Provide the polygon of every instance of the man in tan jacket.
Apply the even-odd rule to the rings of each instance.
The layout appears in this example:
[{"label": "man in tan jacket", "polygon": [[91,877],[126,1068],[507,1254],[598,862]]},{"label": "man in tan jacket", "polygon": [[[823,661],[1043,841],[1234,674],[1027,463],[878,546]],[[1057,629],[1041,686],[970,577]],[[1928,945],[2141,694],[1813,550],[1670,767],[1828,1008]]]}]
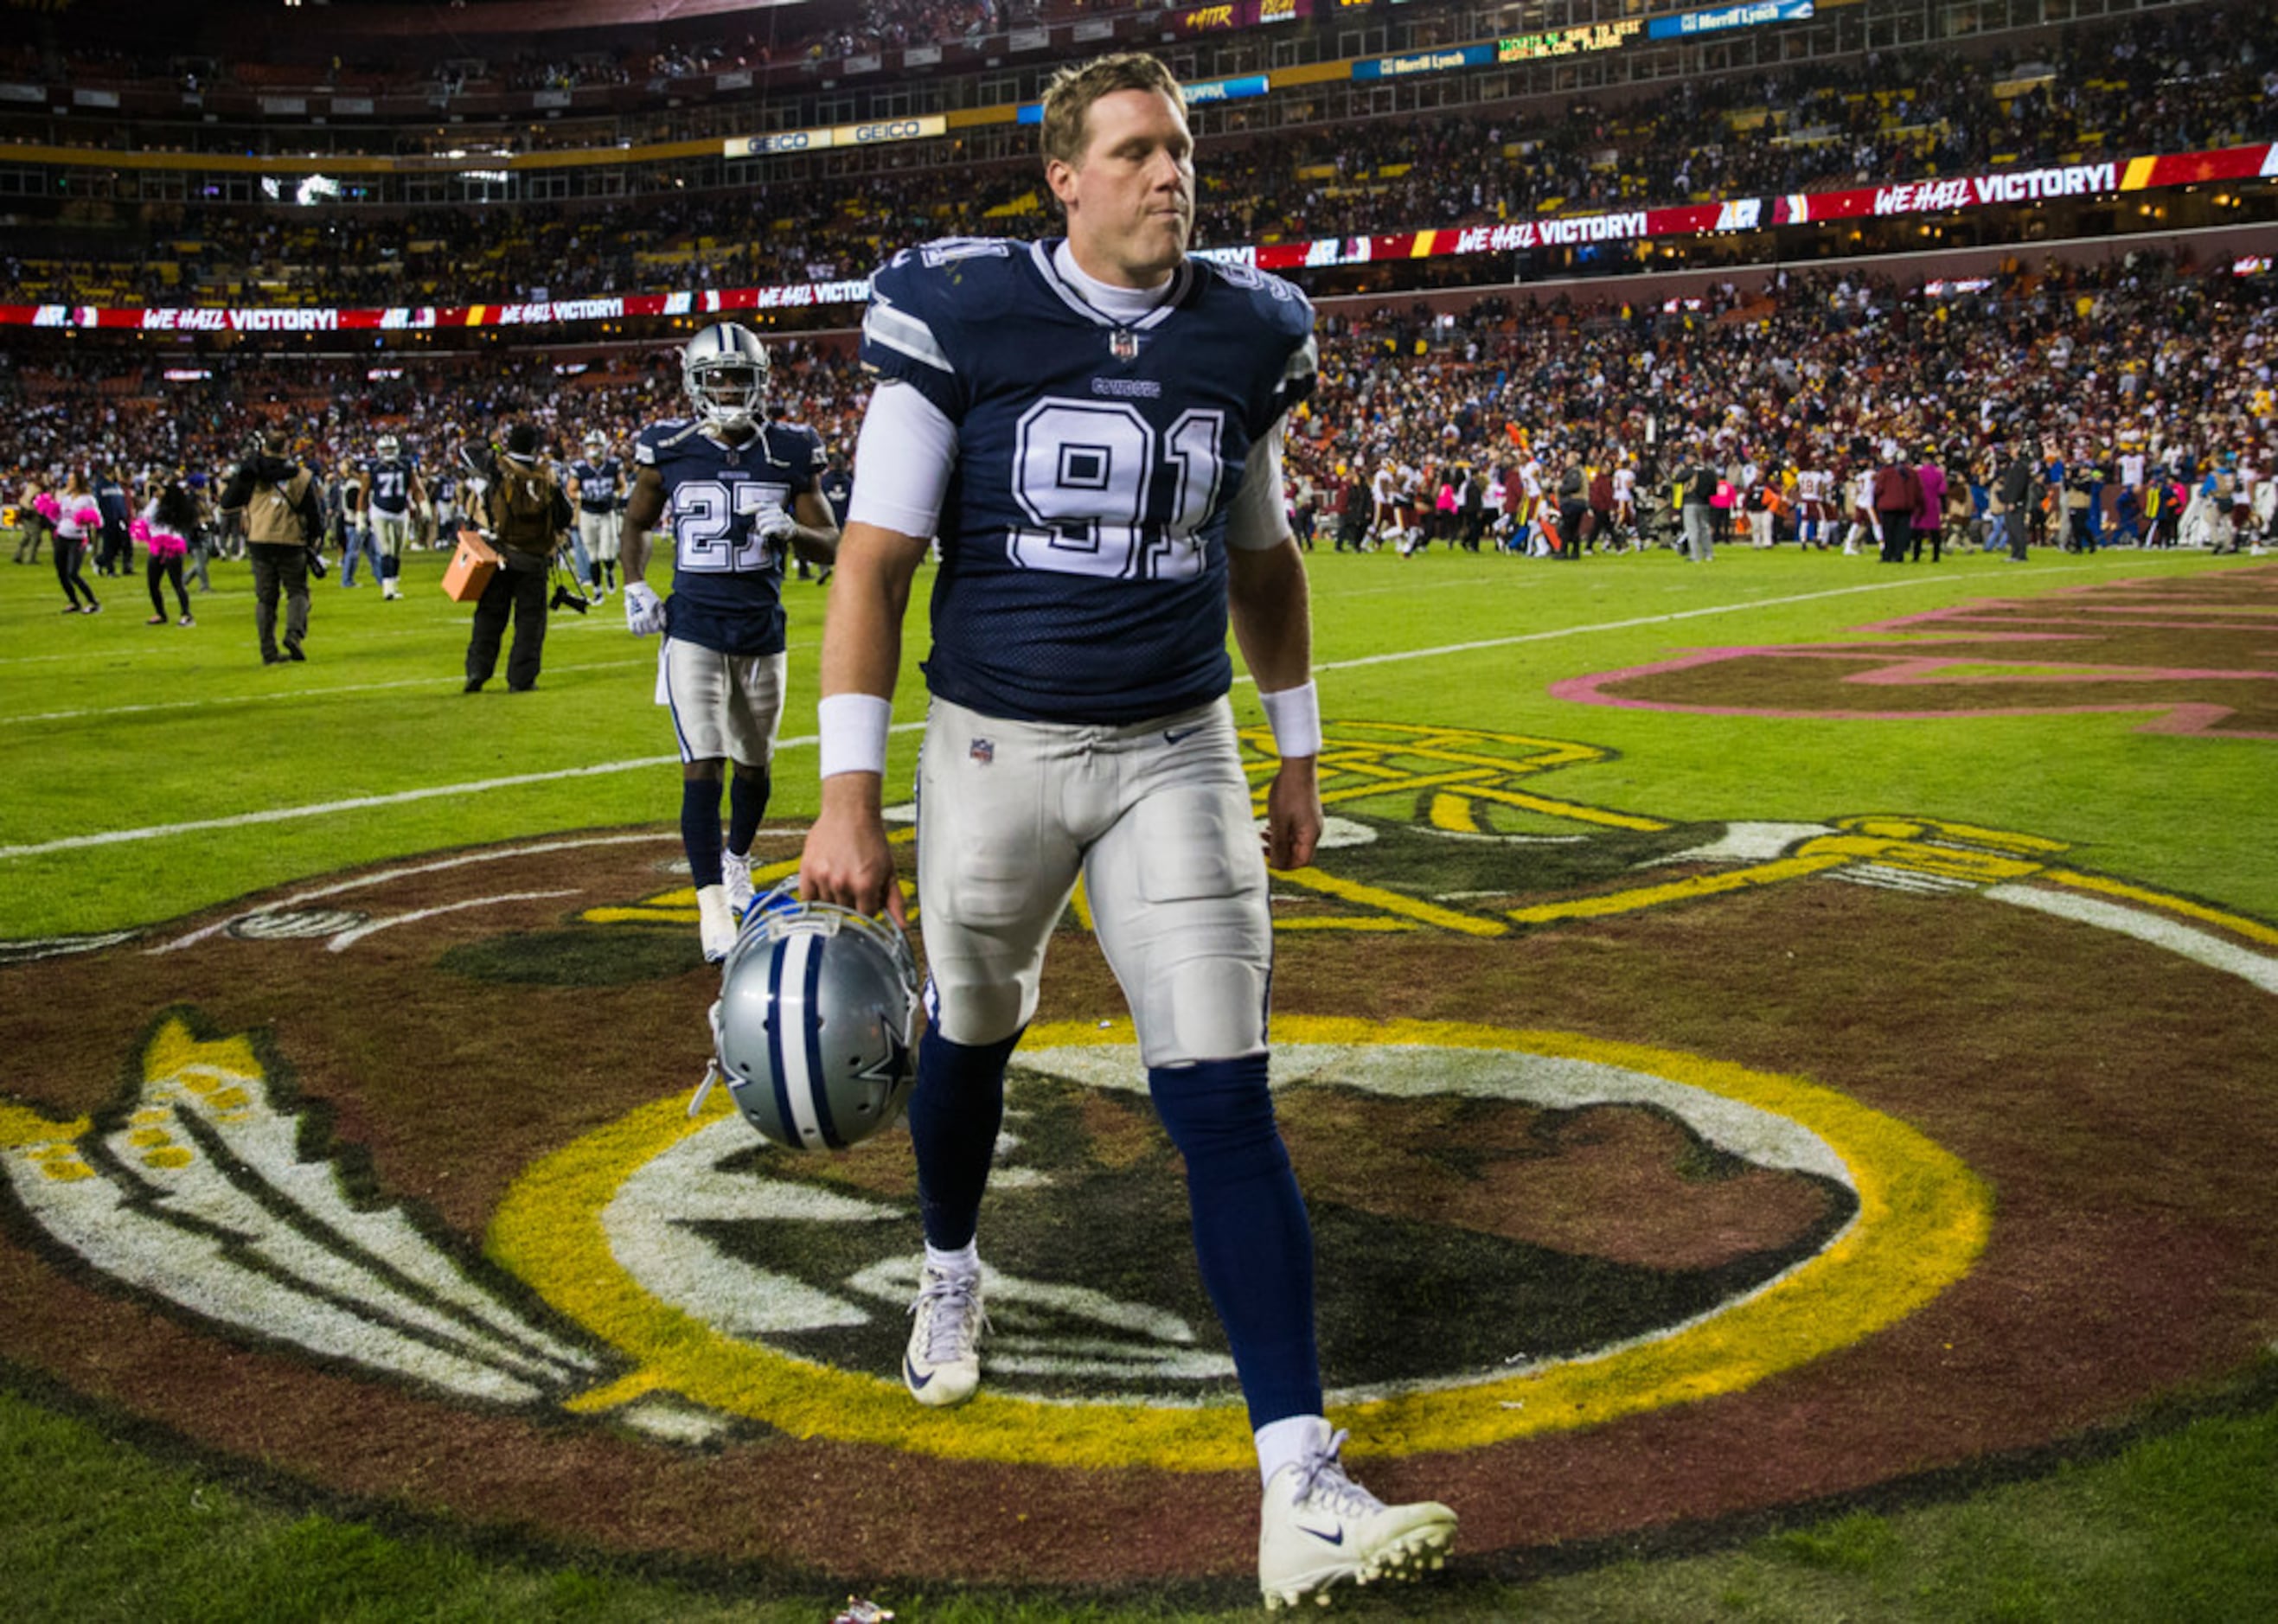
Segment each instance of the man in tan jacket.
[{"label": "man in tan jacket", "polygon": [[[257,634],[264,665],[302,660],[310,614],[309,575],[322,568],[310,549],[322,532],[317,476],[288,454],[289,443],[284,429],[273,427],[264,431],[222,492],[222,510],[241,513],[256,587]],[[277,636],[277,611],[280,593],[286,602],[286,622],[281,651]]]}]

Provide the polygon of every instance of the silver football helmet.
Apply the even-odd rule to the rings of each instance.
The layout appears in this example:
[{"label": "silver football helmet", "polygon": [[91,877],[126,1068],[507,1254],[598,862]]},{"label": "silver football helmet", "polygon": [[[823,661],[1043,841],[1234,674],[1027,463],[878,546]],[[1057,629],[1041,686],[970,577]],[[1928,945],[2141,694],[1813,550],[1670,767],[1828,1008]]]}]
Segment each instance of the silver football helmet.
[{"label": "silver football helmet", "polygon": [[906,940],[896,926],[836,905],[800,901],[792,881],[757,900],[747,911],[738,942],[723,964],[722,995],[711,1010],[716,1074],[723,1077],[744,1117],[765,1138],[789,1149],[846,1148],[887,1127],[898,1116],[914,1083],[913,1025],[919,999],[916,966]]},{"label": "silver football helmet", "polygon": [[608,439],[600,431],[590,431],[584,438],[582,446],[589,460],[597,461],[605,455],[608,448]]},{"label": "silver football helmet", "polygon": [[763,408],[770,368],[768,352],[750,330],[733,322],[722,322],[703,329],[686,343],[683,358],[684,384],[697,416],[704,425],[739,435],[756,425]]},{"label": "silver football helmet", "polygon": [[401,450],[400,439],[393,434],[384,434],[376,440],[375,449],[378,458],[383,461],[394,460],[399,456]]}]

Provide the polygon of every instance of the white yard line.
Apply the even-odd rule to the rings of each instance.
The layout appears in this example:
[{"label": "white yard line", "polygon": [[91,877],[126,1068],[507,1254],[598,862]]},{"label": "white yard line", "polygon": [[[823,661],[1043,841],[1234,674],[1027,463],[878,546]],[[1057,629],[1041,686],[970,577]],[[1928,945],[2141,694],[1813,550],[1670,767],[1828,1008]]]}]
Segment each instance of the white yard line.
[{"label": "white yard line", "polygon": [[[393,690],[435,687],[447,691],[464,683],[462,674],[317,688],[291,688],[271,692],[204,697],[183,700],[93,706],[80,709],[0,717],[0,725],[78,721],[180,710],[210,710],[221,706],[365,694]],[[654,666],[654,653],[644,657],[550,667],[556,674]]]},{"label": "white yard line", "polygon": [[[271,809],[218,818],[72,836],[42,842],[0,847],[0,860],[38,856],[61,851],[146,841],[180,835],[315,818],[441,797],[463,796],[535,784],[678,766],[678,756],[650,757],[321,803]],[[778,741],[778,750],[812,746],[818,742],[814,735]],[[920,731],[923,722],[898,723],[891,731],[900,733]]]},{"label": "white yard line", "polygon": [[[61,851],[146,841],[181,835],[320,817],[447,797],[459,797],[558,781],[649,770],[677,763],[677,756],[659,756],[250,812],[208,820],[70,836],[42,842],[0,847],[0,860],[42,856]],[[1558,638],[1615,631],[1927,584],[1939,577],[1911,577],[1850,587],[1669,613],[1318,664],[1316,671],[1335,671],[1448,656]],[[813,746],[814,735],[779,741],[779,750]],[[2036,578],[2086,568],[2075,566],[2036,571]],[[922,722],[896,724],[896,734],[921,730]]]}]

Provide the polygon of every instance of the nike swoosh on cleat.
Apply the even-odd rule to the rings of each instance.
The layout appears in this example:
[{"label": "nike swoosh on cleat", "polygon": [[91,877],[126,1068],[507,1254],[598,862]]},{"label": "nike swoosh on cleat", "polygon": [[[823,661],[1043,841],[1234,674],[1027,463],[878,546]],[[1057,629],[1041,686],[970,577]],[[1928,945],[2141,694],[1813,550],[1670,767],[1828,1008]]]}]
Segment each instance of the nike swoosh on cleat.
[{"label": "nike swoosh on cleat", "polygon": [[921,1376],[906,1357],[905,1367],[906,1383],[914,1390],[921,1390],[929,1385],[934,1377],[930,1375]]},{"label": "nike swoosh on cleat", "polygon": [[1331,1533],[1306,1527],[1301,1523],[1296,1525],[1301,1530],[1326,1544],[1342,1546],[1344,1537],[1344,1531],[1342,1527]]}]

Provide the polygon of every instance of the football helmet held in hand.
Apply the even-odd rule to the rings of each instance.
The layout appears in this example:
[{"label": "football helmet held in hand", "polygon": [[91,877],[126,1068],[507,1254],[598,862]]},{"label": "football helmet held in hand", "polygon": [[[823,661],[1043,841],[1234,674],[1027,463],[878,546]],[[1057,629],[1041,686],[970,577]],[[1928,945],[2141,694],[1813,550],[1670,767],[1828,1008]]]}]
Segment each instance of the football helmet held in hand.
[{"label": "football helmet held in hand", "polygon": [[918,1003],[917,968],[906,939],[892,923],[831,904],[800,901],[793,881],[761,897],[747,912],[737,944],[723,965],[722,995],[711,1011],[716,1066],[747,1122],[769,1141],[791,1149],[845,1148],[884,1129],[898,1117],[915,1081],[913,1027]]}]

